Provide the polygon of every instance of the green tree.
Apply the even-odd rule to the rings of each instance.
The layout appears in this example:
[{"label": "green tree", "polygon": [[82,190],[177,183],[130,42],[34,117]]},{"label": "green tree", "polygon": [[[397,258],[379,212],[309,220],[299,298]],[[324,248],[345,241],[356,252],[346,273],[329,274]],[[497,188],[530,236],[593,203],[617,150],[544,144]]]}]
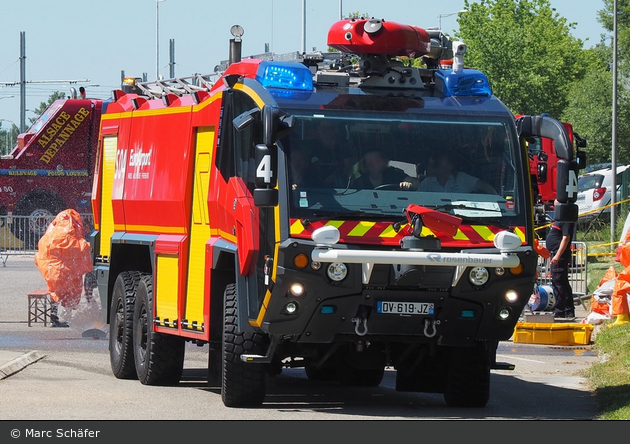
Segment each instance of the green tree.
[{"label": "green tree", "polygon": [[40,104],[37,108],[32,111],[36,116],[28,119],[31,125],[38,119],[40,115],[42,115],[49,106],[57,100],[66,98],[66,94],[64,92],[56,91],[51,94],[46,102],[40,102]]},{"label": "green tree", "polygon": [[[571,86],[568,105],[561,119],[572,123],[575,131],[587,139],[587,164],[610,162],[612,145],[612,95],[613,74],[611,70],[613,54],[609,36],[602,35],[601,43],[586,51],[588,63],[586,75]],[[630,93],[628,89],[628,67],[630,63],[627,50],[630,39],[630,19],[628,7],[630,0],[619,0],[618,12],[619,42],[619,68],[617,90],[618,101],[617,132],[617,144],[618,164],[630,163]],[[612,31],[612,0],[604,0],[604,9],[599,11],[598,20],[607,30]]]},{"label": "green tree", "polygon": [[369,19],[370,15],[367,13],[362,13],[359,11],[353,11],[355,12],[351,12],[347,15],[343,15],[344,20],[345,19],[350,19],[354,18],[359,19]]},{"label": "green tree", "polygon": [[9,154],[15,146],[19,132],[19,128],[15,124],[11,122],[2,121],[0,124],[0,156],[3,156]]},{"label": "green tree", "polygon": [[585,70],[585,58],[582,41],[570,34],[576,26],[557,14],[548,0],[482,0],[475,2],[465,1],[466,12],[458,15],[459,31],[455,36],[467,44],[468,51],[465,58],[465,65],[481,69],[488,77],[494,92],[514,114],[538,114],[546,112],[553,116],[560,116],[567,105],[569,91],[573,82],[583,77]]},{"label": "green tree", "polygon": [[[618,57],[621,62],[630,62],[629,58],[630,44],[630,0],[617,0],[617,5],[618,45]],[[603,0],[604,7],[598,13],[598,22],[608,31],[612,33],[614,29],[614,23],[613,0]]]}]

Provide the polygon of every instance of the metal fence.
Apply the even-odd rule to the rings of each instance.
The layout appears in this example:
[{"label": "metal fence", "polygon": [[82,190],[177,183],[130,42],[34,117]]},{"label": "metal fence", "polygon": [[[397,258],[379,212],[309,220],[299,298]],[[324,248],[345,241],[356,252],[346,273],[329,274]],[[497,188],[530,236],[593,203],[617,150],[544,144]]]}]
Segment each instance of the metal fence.
[{"label": "metal fence", "polygon": [[[36,216],[0,216],[0,257],[3,267],[6,267],[6,262],[10,256],[34,256],[38,249],[38,242],[56,216],[50,215],[40,215]],[[86,214],[81,214],[82,221],[84,225],[86,239],[93,229],[93,218],[91,213]]]},{"label": "metal fence", "polygon": [[[574,300],[578,298],[580,302],[589,295],[588,285],[587,266],[588,249],[586,243],[582,242],[573,241],[571,245],[571,254],[572,258],[569,270],[569,279],[573,292]],[[538,285],[544,285],[551,286],[551,281],[550,260],[539,256],[538,259]],[[545,241],[540,241],[541,245],[545,246]]]}]

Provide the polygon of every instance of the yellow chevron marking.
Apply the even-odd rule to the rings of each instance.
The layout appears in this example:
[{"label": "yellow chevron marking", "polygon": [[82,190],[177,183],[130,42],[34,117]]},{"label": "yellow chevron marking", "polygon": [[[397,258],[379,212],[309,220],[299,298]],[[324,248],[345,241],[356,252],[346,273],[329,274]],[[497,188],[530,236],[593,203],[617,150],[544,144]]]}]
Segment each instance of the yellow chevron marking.
[{"label": "yellow chevron marking", "polygon": [[379,237],[386,238],[392,238],[396,237],[398,233],[394,230],[393,225],[389,225],[379,236]]},{"label": "yellow chevron marking", "polygon": [[435,236],[435,235],[430,229],[425,226],[424,225],[421,232],[421,236]]},{"label": "yellow chevron marking", "polygon": [[471,226],[483,239],[489,241],[493,241],[495,234],[485,226],[482,226],[475,225]]},{"label": "yellow chevron marking", "polygon": [[526,241],[526,237],[522,230],[521,229],[517,227],[514,232],[521,238],[522,242],[524,242]]},{"label": "yellow chevron marking", "polygon": [[305,229],[303,225],[300,220],[297,220],[291,225],[290,230],[290,234],[293,235],[298,235],[302,233]]},{"label": "yellow chevron marking", "polygon": [[338,230],[344,223],[344,221],[335,221],[331,220],[326,223],[326,226],[328,226],[328,225],[336,227]]},{"label": "yellow chevron marking", "polygon": [[361,237],[365,235],[375,224],[374,222],[359,222],[355,228],[351,230],[348,234],[348,236],[359,237]]},{"label": "yellow chevron marking", "polygon": [[455,240],[461,240],[466,241],[470,240],[459,228],[456,234],[453,238]]}]

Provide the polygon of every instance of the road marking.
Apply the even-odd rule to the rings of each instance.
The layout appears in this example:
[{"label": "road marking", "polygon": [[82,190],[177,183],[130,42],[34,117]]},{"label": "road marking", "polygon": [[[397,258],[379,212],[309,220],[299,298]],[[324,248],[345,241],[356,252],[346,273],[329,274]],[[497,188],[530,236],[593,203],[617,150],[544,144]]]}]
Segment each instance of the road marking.
[{"label": "road marking", "polygon": [[511,359],[524,361],[536,363],[545,363],[544,361],[532,360],[533,359],[520,358],[512,356],[502,355],[497,355],[497,357],[507,358]]}]

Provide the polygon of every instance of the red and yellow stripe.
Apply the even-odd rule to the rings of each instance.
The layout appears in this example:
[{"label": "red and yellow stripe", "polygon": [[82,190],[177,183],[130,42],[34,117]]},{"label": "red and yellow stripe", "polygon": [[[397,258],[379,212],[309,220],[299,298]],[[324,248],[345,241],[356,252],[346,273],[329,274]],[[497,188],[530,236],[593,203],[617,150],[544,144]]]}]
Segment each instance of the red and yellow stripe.
[{"label": "red and yellow stripe", "polygon": [[[397,232],[393,223],[389,222],[345,221],[334,220],[313,222],[305,226],[300,219],[290,219],[290,236],[297,238],[310,239],[314,230],[328,225],[335,226],[340,232],[340,243],[359,243],[373,245],[400,245],[400,240],[407,235],[406,224]],[[479,246],[483,244],[492,245],[495,235],[504,229],[495,226],[487,225],[461,225],[456,235],[452,238],[435,233],[426,227],[422,229],[422,236],[434,236],[440,239],[444,246],[457,246],[462,247],[470,245]],[[525,227],[517,227],[515,232],[526,244]]]}]

